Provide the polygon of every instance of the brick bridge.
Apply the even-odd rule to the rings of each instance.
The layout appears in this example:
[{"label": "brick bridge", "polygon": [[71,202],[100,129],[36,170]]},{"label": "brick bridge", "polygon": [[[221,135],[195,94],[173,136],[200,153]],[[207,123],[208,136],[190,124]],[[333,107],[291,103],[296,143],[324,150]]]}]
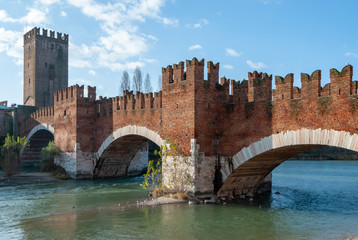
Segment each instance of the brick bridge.
[{"label": "brick bridge", "polygon": [[[38,109],[19,126],[19,132],[30,139],[40,131],[47,131],[53,133],[55,143],[63,153],[56,161],[74,178],[84,178],[118,176],[126,176],[132,158],[149,139],[158,145],[162,145],[167,136],[176,141],[193,163],[190,173],[194,181],[193,191],[198,194],[217,193],[221,196],[234,196],[256,192],[265,180],[269,181],[273,169],[290,157],[311,149],[323,146],[335,146],[358,151],[358,115],[357,82],[352,80],[352,66],[346,65],[341,72],[335,69],[330,70],[331,82],[321,88],[321,71],[317,70],[311,74],[301,74],[302,89],[293,86],[293,74],[275,78],[276,89],[272,90],[272,75],[254,72],[248,74],[248,79],[240,82],[219,77],[219,64],[207,63],[207,80],[204,80],[204,60],[199,61],[195,58],[186,62],[186,69],[183,62],[162,69],[162,92],[148,94],[125,92],[122,97],[96,99],[96,89],[89,87],[84,97],[84,87],[76,85],[59,91],[54,94],[54,107]],[[170,174],[170,166],[163,169],[164,183]]]}]

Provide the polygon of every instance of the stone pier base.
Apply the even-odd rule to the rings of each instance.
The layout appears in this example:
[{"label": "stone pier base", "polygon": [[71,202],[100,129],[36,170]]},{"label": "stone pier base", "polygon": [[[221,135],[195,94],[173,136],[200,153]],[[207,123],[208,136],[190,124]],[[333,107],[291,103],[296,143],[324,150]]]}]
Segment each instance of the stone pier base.
[{"label": "stone pier base", "polygon": [[65,169],[66,172],[71,178],[76,179],[88,179],[92,178],[94,166],[97,158],[96,153],[88,152],[83,152],[79,150],[75,152],[67,152],[61,153],[61,155],[60,156],[55,158],[54,163],[59,166],[60,166]]},{"label": "stone pier base", "polygon": [[256,189],[255,195],[259,195],[270,194],[272,189],[272,173],[270,173],[270,174],[266,176],[262,182],[260,183]]}]

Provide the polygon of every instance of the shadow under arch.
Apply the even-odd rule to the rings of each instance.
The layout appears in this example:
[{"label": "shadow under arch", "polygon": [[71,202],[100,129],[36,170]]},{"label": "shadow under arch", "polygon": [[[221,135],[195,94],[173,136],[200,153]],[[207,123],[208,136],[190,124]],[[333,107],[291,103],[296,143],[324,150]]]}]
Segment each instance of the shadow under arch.
[{"label": "shadow under arch", "polygon": [[160,135],[148,128],[135,126],[131,125],[118,129],[109,136],[107,138],[102,144],[97,153],[97,161],[96,161],[93,173],[93,178],[120,177],[128,176],[130,166],[135,161],[139,168],[142,163],[148,164],[148,154],[150,149],[153,145],[158,147],[164,144],[164,142]]},{"label": "shadow under arch", "polygon": [[29,146],[23,146],[21,150],[20,151],[20,159],[22,160],[22,164],[25,165],[30,165],[34,164],[37,165],[40,163],[41,159],[41,152],[42,148],[47,146],[49,142],[54,140],[54,129],[51,125],[47,123],[43,123],[38,125],[34,127],[26,137],[26,141],[29,142]]},{"label": "shadow under arch", "polygon": [[257,188],[264,178],[268,175],[279,165],[290,158],[294,156],[312,149],[327,146],[331,146],[338,147],[358,152],[358,134],[352,134],[349,132],[323,129],[298,129],[300,130],[281,132],[264,138],[243,149],[233,156],[232,161],[225,163],[221,170],[223,179],[223,183],[218,192],[218,196],[234,196],[249,193],[255,194]]}]

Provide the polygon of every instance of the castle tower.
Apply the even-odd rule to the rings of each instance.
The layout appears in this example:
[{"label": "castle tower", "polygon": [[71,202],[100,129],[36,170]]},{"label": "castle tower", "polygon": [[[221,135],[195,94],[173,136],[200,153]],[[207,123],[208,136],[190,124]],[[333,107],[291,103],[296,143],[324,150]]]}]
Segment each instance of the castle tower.
[{"label": "castle tower", "polygon": [[68,87],[68,34],[57,33],[55,37],[55,31],[49,31],[46,29],[42,29],[42,34],[40,34],[40,28],[35,27],[24,35],[24,105],[40,107],[47,106],[53,106],[54,102],[53,94],[59,90]]}]

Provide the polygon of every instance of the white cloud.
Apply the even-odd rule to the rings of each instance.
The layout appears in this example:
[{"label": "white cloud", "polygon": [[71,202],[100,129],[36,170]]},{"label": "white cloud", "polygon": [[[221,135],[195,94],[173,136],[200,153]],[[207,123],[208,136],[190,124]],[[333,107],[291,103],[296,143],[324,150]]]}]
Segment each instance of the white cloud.
[{"label": "white cloud", "polygon": [[17,65],[21,65],[23,62],[23,42],[22,33],[20,32],[15,31],[7,30],[4,28],[0,28],[0,52],[5,52],[9,57],[13,57],[14,58]]},{"label": "white cloud", "polygon": [[72,43],[70,43],[71,48],[69,52],[69,66],[71,67],[84,68],[88,67],[92,67],[91,63],[90,62],[90,57],[91,59],[93,53],[89,47],[84,44],[83,44],[80,46],[78,46]]},{"label": "white cloud", "polygon": [[167,18],[163,17],[162,19],[162,23],[165,25],[173,26],[177,26],[179,25],[179,21],[176,19]]},{"label": "white cloud", "polygon": [[109,68],[115,71],[132,70],[136,68],[137,67],[141,67],[141,68],[145,66],[146,65],[142,62],[138,61],[129,61],[124,63],[118,62],[106,62],[101,66]]},{"label": "white cloud", "polygon": [[[137,1],[129,0],[110,3],[103,3],[99,1],[91,0],[82,0],[76,1],[67,0],[68,4],[80,9],[83,14],[96,20],[100,23],[100,27],[103,32],[100,38],[89,46],[83,46],[77,49],[78,52],[84,51],[85,55],[79,56],[70,65],[74,67],[85,67],[89,65],[109,68],[116,71],[128,68],[133,69],[137,66],[144,66],[147,61],[133,60],[133,58],[139,58],[150,49],[149,43],[159,40],[155,36],[144,34],[139,31],[138,22],[145,22],[147,18],[153,19],[165,25],[170,25],[175,26],[179,24],[178,20],[161,16],[160,17],[161,9],[164,6],[165,0],[145,0]],[[89,50],[87,55],[87,49]]]},{"label": "white cloud", "polygon": [[351,57],[358,57],[358,54],[356,53],[348,52],[344,54],[346,55],[344,56]]},{"label": "white cloud", "polygon": [[0,10],[0,21],[3,22],[16,22],[16,19],[9,17],[6,11],[4,10]]},{"label": "white cloud", "polygon": [[40,25],[43,23],[47,23],[48,21],[46,14],[47,15],[49,11],[47,8],[44,8],[40,10],[34,8],[30,8],[28,14],[24,17],[20,18],[20,20],[23,24],[24,22],[27,23],[29,25]]},{"label": "white cloud", "polygon": [[[73,85],[77,84],[80,85],[84,85],[95,86],[95,85],[94,81],[90,81],[85,79],[79,78],[77,79],[70,79],[69,81],[69,85]],[[85,89],[87,89],[86,87]]]},{"label": "white cloud", "polygon": [[259,69],[268,68],[268,66],[262,62],[256,62],[256,63],[249,60],[246,61],[246,62],[251,68],[255,69]]},{"label": "white cloud", "polygon": [[60,0],[38,0],[39,3],[46,5],[51,5],[60,3]]},{"label": "white cloud", "polygon": [[139,60],[142,61],[146,62],[147,63],[151,63],[158,62],[158,60],[156,59],[148,58],[144,58],[140,57]]},{"label": "white cloud", "polygon": [[47,8],[42,8],[41,11],[35,8],[29,8],[28,11],[27,15],[19,18],[15,18],[9,17],[6,11],[4,10],[0,10],[0,21],[3,22],[7,22],[24,24],[33,25],[39,25],[48,21],[46,14],[47,15],[49,11]]},{"label": "white cloud", "polygon": [[232,69],[235,68],[231,65],[223,65],[223,68],[226,69]]},{"label": "white cloud", "polygon": [[187,24],[186,27],[191,28],[192,28],[196,29],[201,28],[205,25],[208,25],[209,23],[210,22],[206,19],[200,19],[197,23],[191,24]]},{"label": "white cloud", "polygon": [[239,53],[235,50],[230,48],[226,48],[226,55],[228,56],[232,56],[237,57],[243,54],[244,53],[240,52]]},{"label": "white cloud", "polygon": [[96,72],[94,70],[90,70],[87,72],[91,75],[96,75]]},{"label": "white cloud", "polygon": [[202,46],[198,44],[194,45],[193,45],[189,47],[190,52],[191,50],[202,49]]},{"label": "white cloud", "polygon": [[[0,10],[0,22],[8,22],[21,24],[25,24],[31,26],[41,26],[50,22],[49,15],[53,8],[51,5],[56,4],[67,4],[80,10],[84,15],[97,21],[99,25],[99,35],[98,39],[90,43],[79,45],[70,42],[69,61],[69,66],[79,68],[89,68],[102,67],[109,68],[114,71],[128,69],[133,69],[137,66],[143,67],[146,63],[150,63],[156,61],[153,59],[146,59],[142,58],[143,54],[149,50],[152,43],[159,40],[154,36],[147,34],[140,30],[139,23],[143,23],[148,19],[152,19],[165,26],[178,26],[179,22],[177,19],[162,15],[161,10],[164,5],[166,0],[127,0],[110,2],[97,0],[78,0],[74,1],[70,0],[65,1],[57,0],[34,0],[33,7],[27,9],[27,13],[23,16],[15,18],[11,16],[4,10]],[[0,52],[6,52],[7,55],[15,58],[16,64],[22,64],[23,60],[23,40],[21,32],[7,31],[3,28],[0,28]],[[65,18],[68,14],[64,11],[58,10],[57,14]]]}]

